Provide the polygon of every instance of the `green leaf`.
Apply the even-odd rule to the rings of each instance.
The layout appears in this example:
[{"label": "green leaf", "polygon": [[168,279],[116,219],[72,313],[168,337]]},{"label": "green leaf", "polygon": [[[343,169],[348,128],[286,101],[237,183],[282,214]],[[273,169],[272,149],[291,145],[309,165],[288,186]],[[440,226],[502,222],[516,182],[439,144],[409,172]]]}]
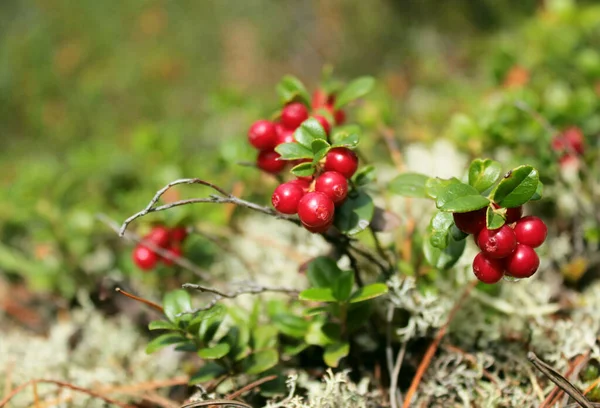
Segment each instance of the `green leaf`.
[{"label": "green leaf", "polygon": [[301,163],[297,165],[291,169],[291,173],[295,175],[300,177],[311,176],[315,173],[315,168],[312,162],[304,162],[306,163]]},{"label": "green leaf", "polygon": [[458,183],[451,183],[440,192],[436,199],[436,207],[444,211],[459,212],[459,213],[477,210],[486,206],[489,204],[489,200],[479,194],[479,192],[472,186],[460,182]]},{"label": "green leaf", "polygon": [[190,377],[189,385],[194,385],[206,382],[216,378],[223,375],[227,373],[227,370],[222,366],[215,362],[212,361],[205,364],[194,374]]},{"label": "green leaf", "polygon": [[543,194],[543,184],[540,180],[538,183],[538,185],[536,191],[532,197],[531,196],[530,201],[536,201],[541,199]]},{"label": "green leaf", "polygon": [[285,160],[308,159],[313,159],[313,152],[309,149],[304,146],[297,143],[284,143],[279,145],[274,150],[281,155],[281,159]]},{"label": "green leaf", "polygon": [[158,321],[154,321],[150,322],[148,326],[149,330],[178,330],[178,327],[172,323],[168,321],[160,320],[156,320]]},{"label": "green leaf", "polygon": [[200,349],[198,352],[198,356],[204,359],[218,359],[223,357],[229,353],[230,349],[230,345],[226,343],[221,343],[217,345],[212,347]]},{"label": "green leaf", "polygon": [[351,270],[345,270],[347,271],[342,271],[334,283],[332,289],[332,293],[335,299],[341,302],[343,302],[349,299],[352,289],[354,285],[354,272]]},{"label": "green leaf", "polygon": [[467,236],[468,238],[469,234],[462,231],[454,224],[450,227],[450,235],[455,241],[459,241],[464,240]]},{"label": "green leaf", "polygon": [[329,311],[329,307],[325,306],[318,306],[316,307],[309,308],[305,310],[304,311],[304,316],[315,316],[321,314],[328,313]]},{"label": "green leaf", "polygon": [[388,186],[388,190],[393,193],[402,196],[408,197],[423,198],[427,198],[425,187],[429,177],[425,175],[417,173],[403,173],[392,180]]},{"label": "green leaf", "polygon": [[374,165],[368,165],[358,169],[358,170],[353,177],[354,183],[357,186],[363,186],[371,182],[375,181],[376,177]]},{"label": "green leaf", "polygon": [[279,331],[288,336],[296,338],[303,338],[309,328],[310,323],[302,318],[288,313],[279,313],[272,316],[272,321]]},{"label": "green leaf", "polygon": [[467,240],[463,239],[459,241],[455,240],[451,235],[448,241],[448,245],[444,250],[434,247],[431,243],[429,239],[425,239],[423,243],[423,252],[428,263],[437,269],[441,270],[445,270],[449,269],[456,264],[465,249]]},{"label": "green leaf", "polygon": [[184,342],[188,339],[179,333],[174,333],[172,332],[170,333],[163,334],[154,339],[147,345],[146,350],[146,354],[151,354],[157,351],[162,348],[167,346]]},{"label": "green leaf", "polygon": [[189,323],[189,326],[192,327],[198,325],[204,321],[210,319],[214,320],[217,319],[221,319],[224,315],[227,309],[221,304],[216,304],[210,309],[197,312]]},{"label": "green leaf", "polygon": [[480,193],[485,191],[494,185],[499,179],[502,173],[502,167],[499,162],[489,159],[481,160],[483,159],[476,159],[471,164],[469,168],[469,184],[475,188]]},{"label": "green leaf", "polygon": [[333,143],[332,147],[345,147],[351,149],[353,149],[357,147],[359,143],[359,134],[357,133],[352,133],[350,134],[343,134],[338,136],[337,140]]},{"label": "green leaf", "polygon": [[319,256],[310,262],[308,266],[307,276],[310,283],[313,287],[322,288],[332,287],[335,281],[341,272],[341,269],[338,267],[336,262],[332,258],[324,256]]},{"label": "green leaf", "polygon": [[443,193],[450,185],[460,183],[458,184],[462,184],[461,181],[456,178],[448,179],[433,178],[429,178],[426,182],[425,187],[425,192],[427,196],[433,199],[437,199],[437,197]]},{"label": "green leaf", "polygon": [[493,206],[488,206],[486,213],[486,228],[490,230],[494,230],[502,227],[505,223],[505,218],[494,210]]},{"label": "green leaf", "polygon": [[367,94],[371,91],[374,86],[375,82],[374,78],[367,76],[356,79],[349,83],[337,96],[334,106],[335,109],[338,109],[351,102]]},{"label": "green leaf", "polygon": [[431,231],[430,240],[432,245],[437,248],[442,249],[446,248],[448,244],[449,235],[451,226],[454,225],[454,220],[452,214],[447,212],[437,212],[432,218],[430,223]]},{"label": "green leaf", "polygon": [[277,364],[279,360],[279,356],[276,350],[272,349],[266,349],[254,353],[250,355],[242,361],[243,369],[246,374],[254,375],[259,374],[273,367]]},{"label": "green leaf", "polygon": [[180,319],[175,316],[180,313],[192,310],[190,294],[184,290],[176,290],[167,293],[164,297],[163,304],[165,314],[170,321],[175,323]]},{"label": "green leaf", "polygon": [[303,291],[299,294],[299,299],[309,301],[334,302],[336,301],[331,288],[310,288]]},{"label": "green leaf", "polygon": [[[341,145],[346,144],[342,141],[350,137],[349,143],[351,144],[355,134],[358,139],[361,132],[361,127],[354,124],[347,125],[337,126],[331,132],[329,139],[333,145]],[[353,148],[352,146],[344,146],[346,147]]]},{"label": "green leaf", "polygon": [[326,346],[324,351],[323,358],[326,364],[331,367],[337,367],[341,359],[347,356],[349,352],[349,343],[345,342],[331,344]]},{"label": "green leaf", "polygon": [[311,145],[313,155],[314,153],[313,163],[316,165],[322,158],[326,156],[330,149],[330,145],[326,140],[320,139],[315,139]]},{"label": "green leaf", "polygon": [[305,105],[310,108],[310,104],[311,98],[309,93],[306,89],[302,82],[297,78],[290,75],[285,75],[282,79],[278,84],[276,88],[278,94],[283,105],[296,100],[299,101]]},{"label": "green leaf", "polygon": [[252,348],[256,350],[259,349],[269,348],[273,348],[277,346],[278,338],[277,340],[278,332],[278,328],[274,325],[259,325],[254,329],[251,341],[252,341]]},{"label": "green leaf", "polygon": [[334,224],[340,232],[349,235],[357,234],[367,228],[374,214],[374,204],[372,198],[364,192],[359,190],[357,194],[349,195],[342,205],[336,208],[335,215]]},{"label": "green leaf", "polygon": [[176,351],[189,352],[197,352],[197,346],[195,342],[190,339],[186,339],[186,341],[178,344],[175,348],[174,350]]},{"label": "green leaf", "polygon": [[302,123],[296,130],[294,133],[294,137],[297,142],[302,145],[308,149],[311,149],[312,143],[315,140],[326,140],[327,136],[323,127],[317,120],[313,118],[309,118]]},{"label": "green leaf", "polygon": [[284,345],[283,347],[282,354],[283,354],[287,356],[296,356],[310,346],[309,345],[303,342],[298,344],[292,345]]},{"label": "green leaf", "polygon": [[218,330],[221,324],[221,320],[217,319],[208,319],[203,321],[202,320],[199,330],[199,337],[206,343],[210,342],[213,338]]},{"label": "green leaf", "polygon": [[526,203],[533,197],[537,190],[539,182],[539,175],[537,170],[531,166],[527,165],[523,165],[516,168],[509,172],[500,182],[494,191],[493,198],[496,203],[502,207],[511,208],[517,207]]},{"label": "green leaf", "polygon": [[247,327],[240,326],[230,327],[227,333],[221,341],[227,342],[230,347],[229,357],[233,358],[234,361],[237,361],[245,357],[249,354],[250,350],[248,344],[250,339],[250,335],[249,331]]},{"label": "green leaf", "polygon": [[355,303],[360,302],[375,298],[385,294],[388,292],[388,287],[383,283],[374,283],[363,287],[354,292],[350,298],[349,303]]}]

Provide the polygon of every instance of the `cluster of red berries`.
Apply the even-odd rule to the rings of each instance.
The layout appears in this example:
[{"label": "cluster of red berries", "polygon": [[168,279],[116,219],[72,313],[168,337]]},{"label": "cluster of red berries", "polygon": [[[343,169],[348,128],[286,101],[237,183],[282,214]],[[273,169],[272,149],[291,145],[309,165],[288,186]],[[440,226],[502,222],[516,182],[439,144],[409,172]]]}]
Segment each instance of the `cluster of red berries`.
[{"label": "cluster of red berries", "polygon": [[481,281],[489,284],[498,282],[505,275],[515,278],[527,278],[531,276],[537,271],[540,261],[538,256],[534,249],[538,247],[545,241],[547,234],[547,228],[545,224],[540,218],[533,216],[522,217],[522,207],[506,209],[506,222],[502,227],[492,230],[486,228],[486,208],[468,213],[454,213],[454,220],[457,227],[465,233],[473,234],[476,242],[481,252],[474,258],[472,267],[477,278]]},{"label": "cluster of red berries", "polygon": [[311,116],[321,124],[328,136],[331,130],[331,125],[325,117],[316,113],[319,109],[324,109],[330,113],[338,126],[345,121],[345,113],[341,110],[334,110],[335,97],[326,95],[323,91],[317,90],[312,96],[312,112],[303,104],[299,102],[292,102],[283,107],[278,121],[260,120],[253,123],[248,132],[248,139],[251,145],[259,150],[256,162],[257,166],[263,171],[274,174],[280,173],[286,167],[286,161],[279,160],[280,156],[274,149],[280,144],[294,142],[294,131],[307,119]]},{"label": "cluster of red berries", "polygon": [[[171,254],[178,257],[182,255],[181,245],[187,236],[187,231],[185,227],[180,226],[169,229],[168,227],[159,225],[153,227],[149,233],[143,237],[143,240],[150,242],[157,246],[166,250]],[[142,270],[148,271],[154,268],[159,261],[169,266],[173,264],[173,260],[161,256],[140,242],[135,248],[132,255],[135,264]]]},{"label": "cluster of red berries", "polygon": [[566,129],[561,133],[553,137],[551,145],[553,150],[561,154],[559,161],[560,165],[563,166],[578,162],[578,156],[584,154],[584,135],[580,128],[573,126]]},{"label": "cluster of red berries", "polygon": [[277,211],[286,214],[298,214],[300,220],[305,228],[314,233],[325,232],[332,225],[334,216],[335,206],[340,205],[346,199],[348,192],[348,181],[356,171],[358,166],[358,158],[354,152],[344,147],[338,147],[330,150],[325,157],[318,175],[310,177],[302,177],[280,184],[275,190],[272,196],[272,204]]}]

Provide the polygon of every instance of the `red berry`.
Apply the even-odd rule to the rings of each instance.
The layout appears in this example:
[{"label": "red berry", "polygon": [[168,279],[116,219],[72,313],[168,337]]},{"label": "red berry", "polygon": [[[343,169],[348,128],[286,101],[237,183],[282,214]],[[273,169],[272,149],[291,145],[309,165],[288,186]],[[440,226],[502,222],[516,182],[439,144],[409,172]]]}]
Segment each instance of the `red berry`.
[{"label": "red berry", "polygon": [[170,234],[169,229],[163,226],[156,226],[152,228],[149,234],[144,237],[144,239],[149,241],[160,247],[164,248],[168,246],[170,241]]},{"label": "red berry", "polygon": [[326,194],[319,192],[309,192],[303,196],[298,205],[298,215],[303,224],[313,228],[322,227],[332,222],[335,208],[333,202]]},{"label": "red berry", "polygon": [[261,169],[266,172],[275,174],[279,172],[284,169],[286,162],[283,160],[278,160],[280,156],[277,152],[270,150],[260,152],[257,158],[257,166]]},{"label": "red berry", "polygon": [[[168,252],[172,255],[176,257],[181,257],[183,253],[180,247],[179,246],[175,246],[168,249]],[[170,266],[174,264],[174,261],[165,257],[161,257],[161,259],[165,265]]]},{"label": "red berry", "polygon": [[134,263],[141,269],[146,271],[150,270],[154,268],[159,258],[157,254],[146,247],[142,245],[137,245],[134,250],[132,254]]},{"label": "red berry", "polygon": [[327,136],[328,135],[330,134],[331,127],[329,123],[326,118],[320,115],[314,115],[314,119],[316,119],[321,125],[324,129]]},{"label": "red berry", "polygon": [[274,208],[278,211],[285,214],[295,214],[297,211],[299,202],[305,193],[304,189],[300,185],[290,182],[279,185],[274,191],[271,202]]},{"label": "red berry", "polygon": [[341,174],[348,179],[351,178],[356,171],[358,166],[358,158],[352,150],[342,147],[338,148],[333,148],[327,153],[324,168],[327,171],[335,171]]},{"label": "red berry", "polygon": [[348,191],[348,183],[346,178],[340,173],[333,171],[326,171],[319,176],[316,180],[315,187],[315,191],[324,193],[332,199],[335,204],[341,203],[346,198]]},{"label": "red berry", "polygon": [[340,109],[333,112],[334,120],[335,118],[335,123],[338,125],[342,125],[346,120],[346,112]]},{"label": "red berry", "polygon": [[501,261],[494,259],[487,258],[481,251],[475,257],[473,261],[472,268],[474,273],[478,280],[484,283],[488,284],[492,284],[497,282],[503,277],[504,273],[504,267]]},{"label": "red berry", "polygon": [[582,131],[577,127],[570,127],[563,132],[564,139],[570,147],[573,150],[577,153],[582,154],[584,153],[584,136]]},{"label": "red berry", "polygon": [[318,89],[313,92],[312,98],[311,105],[313,109],[317,109],[322,108],[326,106],[328,100],[327,95],[323,90]]},{"label": "red berry", "polygon": [[304,104],[298,102],[294,102],[289,104],[284,107],[281,113],[281,121],[284,126],[289,129],[294,130],[299,127],[301,123],[308,119],[309,114],[308,110]]},{"label": "red berry", "polygon": [[517,278],[527,278],[533,275],[538,269],[540,262],[539,258],[534,249],[527,245],[519,243],[512,255],[507,258],[504,263],[507,275]]},{"label": "red berry", "polygon": [[304,178],[305,177],[299,177],[299,178],[292,180],[288,182],[287,183],[296,185],[302,188],[305,193],[309,191],[312,180],[312,177],[308,177]]},{"label": "red berry", "polygon": [[276,124],[276,145],[278,145],[284,143],[291,143],[295,142],[294,135],[294,131],[289,129],[288,129],[281,124]]},{"label": "red berry", "polygon": [[171,228],[170,237],[173,242],[179,243],[184,241],[187,237],[188,233],[186,227],[180,226],[178,227]]},{"label": "red berry", "polygon": [[535,248],[540,246],[545,241],[547,234],[547,228],[544,222],[540,218],[533,216],[526,216],[518,221],[514,227],[516,238],[519,243]]},{"label": "red berry", "polygon": [[261,150],[266,150],[271,149],[275,147],[276,139],[276,134],[275,125],[271,122],[267,120],[257,120],[250,128],[248,134],[248,139],[251,145]]},{"label": "red berry", "polygon": [[514,251],[517,244],[515,233],[512,228],[505,224],[500,228],[493,230],[483,228],[478,234],[477,239],[477,243],[482,252],[489,258],[496,258],[494,259],[504,258],[508,256]]},{"label": "red berry", "polygon": [[[506,220],[506,224],[511,224],[515,222],[521,218],[522,216],[523,210],[523,206],[518,206],[520,207],[508,208],[506,210],[506,215],[505,213]],[[494,208],[499,209],[497,208],[501,208],[498,204],[494,203],[493,204]]]},{"label": "red berry", "polygon": [[305,224],[304,223],[302,224],[304,228],[313,233],[322,233],[326,232],[330,228],[333,223],[333,221],[330,222],[322,226],[316,227],[312,227]]},{"label": "red berry", "polygon": [[462,231],[469,234],[478,234],[486,225],[486,215],[487,207],[474,211],[463,213],[453,213],[453,216],[456,227]]}]

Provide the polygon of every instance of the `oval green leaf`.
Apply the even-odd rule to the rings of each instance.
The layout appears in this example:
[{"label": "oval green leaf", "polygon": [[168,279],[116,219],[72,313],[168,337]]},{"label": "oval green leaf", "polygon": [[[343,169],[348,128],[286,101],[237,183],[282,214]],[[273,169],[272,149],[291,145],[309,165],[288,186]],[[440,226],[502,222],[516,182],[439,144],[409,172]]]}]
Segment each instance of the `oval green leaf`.
[{"label": "oval green leaf", "polygon": [[188,292],[184,290],[175,290],[167,293],[164,297],[163,304],[164,312],[168,319],[172,322],[178,322],[177,314],[188,311],[192,310],[191,304],[191,300],[190,296]]},{"label": "oval green leaf", "polygon": [[483,159],[476,159],[470,164],[468,177],[470,185],[474,187],[480,193],[485,191],[494,185],[499,179],[502,173],[502,167],[499,162],[489,159],[481,160]]},{"label": "oval green leaf", "polygon": [[375,283],[363,287],[359,289],[353,293],[349,300],[350,303],[356,303],[364,301],[378,297],[387,293],[389,288],[383,283]]},{"label": "oval green leaf", "polygon": [[200,349],[198,352],[198,356],[204,359],[218,359],[223,357],[229,353],[230,349],[230,345],[226,343],[221,343],[217,345],[212,347]]},{"label": "oval green leaf", "polygon": [[310,108],[310,104],[311,98],[309,93],[303,84],[299,79],[295,77],[290,75],[285,75],[282,79],[276,86],[276,90],[283,105],[293,101],[298,101]]},{"label": "oval green leaf", "polygon": [[502,227],[505,223],[505,218],[494,210],[493,206],[488,206],[486,213],[486,228],[490,230],[494,230]]},{"label": "oval green leaf", "polygon": [[354,272],[351,270],[342,271],[335,281],[332,289],[332,293],[335,299],[341,302],[347,301],[350,296],[355,281],[354,276]]},{"label": "oval green leaf", "polygon": [[189,381],[189,385],[193,385],[203,383],[209,381],[222,375],[227,373],[226,368],[216,363],[211,361],[202,366],[196,373],[192,375]]},{"label": "oval green leaf", "polygon": [[337,367],[341,359],[347,356],[349,352],[349,344],[346,342],[342,343],[336,343],[327,345],[323,354],[323,358],[326,364],[331,367]]},{"label": "oval green leaf", "polygon": [[281,159],[285,160],[308,159],[313,159],[313,152],[309,149],[304,146],[297,143],[284,143],[279,145],[274,150],[281,155]]},{"label": "oval green leaf", "polygon": [[393,179],[388,186],[388,190],[393,193],[401,196],[408,197],[423,198],[427,197],[425,186],[430,177],[417,173],[404,173]]},{"label": "oval green leaf", "polygon": [[315,168],[312,162],[304,162],[306,163],[301,163],[297,165],[291,169],[291,173],[297,176],[301,177],[310,176],[314,174],[315,170]]},{"label": "oval green leaf", "polygon": [[341,273],[341,269],[338,267],[336,262],[332,258],[324,256],[319,256],[309,263],[307,275],[309,281],[313,287],[331,287],[339,274]]},{"label": "oval green leaf", "polygon": [[178,326],[168,321],[160,320],[156,321],[153,321],[149,323],[148,328],[150,330],[177,330]]},{"label": "oval green leaf", "polygon": [[500,182],[494,191],[493,196],[494,201],[502,207],[511,208],[517,207],[526,203],[534,196],[538,188],[539,180],[539,174],[537,170],[531,166],[527,165],[523,165],[516,168],[509,172]]},{"label": "oval green leaf", "polygon": [[254,375],[259,374],[271,368],[277,364],[279,360],[279,356],[277,351],[273,349],[266,349],[254,353],[250,355],[242,361],[243,369],[246,374]]},{"label": "oval green leaf", "polygon": [[286,335],[291,337],[300,338],[304,337],[309,327],[310,323],[302,318],[288,313],[279,313],[272,316],[272,321],[279,331]]},{"label": "oval green leaf", "polygon": [[437,248],[441,249],[445,249],[447,247],[449,238],[450,228],[454,224],[454,220],[452,214],[448,212],[437,212],[432,218],[430,223],[431,231],[430,240],[432,245]]},{"label": "oval green leaf", "polygon": [[326,140],[327,136],[323,127],[317,120],[313,118],[309,118],[302,123],[296,130],[294,133],[294,137],[297,142],[302,145],[308,149],[311,149],[312,143],[315,140]]},{"label": "oval green leaf", "polygon": [[167,346],[184,342],[188,339],[179,333],[167,333],[162,335],[161,335],[154,339],[147,345],[146,350],[146,354],[151,354],[157,351],[162,348]]},{"label": "oval green leaf", "polygon": [[340,207],[336,208],[335,215],[334,224],[343,234],[353,235],[358,233],[367,228],[374,214],[374,204],[372,198],[364,192],[359,190],[357,194],[348,197]]},{"label": "oval green leaf", "polygon": [[365,76],[356,79],[349,83],[337,96],[334,107],[336,109],[340,108],[353,101],[369,93],[373,88],[375,84],[375,81],[373,77]]},{"label": "oval green leaf", "polygon": [[331,288],[310,288],[303,291],[299,294],[299,299],[309,301],[331,302],[335,302],[336,298],[333,295]]}]

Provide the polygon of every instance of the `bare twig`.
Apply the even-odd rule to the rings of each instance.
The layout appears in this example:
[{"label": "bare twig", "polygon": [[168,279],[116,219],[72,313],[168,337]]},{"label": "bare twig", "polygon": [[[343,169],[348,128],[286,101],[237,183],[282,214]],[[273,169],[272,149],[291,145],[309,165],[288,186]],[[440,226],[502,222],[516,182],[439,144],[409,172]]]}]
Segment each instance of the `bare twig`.
[{"label": "bare twig", "polygon": [[[559,387],[557,385],[543,401],[540,408],[549,408],[555,406],[559,401],[565,392]],[[572,376],[577,367],[581,367],[589,358],[589,352],[584,354],[577,356],[573,362],[569,362],[569,367],[565,372],[563,376],[567,379]]]},{"label": "bare twig", "polygon": [[[189,178],[185,179],[180,179],[169,183],[158,191],[146,207],[142,210],[126,219],[121,226],[118,235],[123,236],[129,224],[136,219],[153,212],[163,211],[174,207],[192,204],[202,203],[233,204],[247,208],[278,218],[286,219],[299,225],[299,220],[294,218],[285,216],[268,207],[261,206],[256,204],[239,198],[229,193],[212,183],[196,178]],[[209,187],[219,193],[219,195],[210,195],[206,198],[198,198],[181,200],[159,206],[155,206],[163,194],[171,187],[183,184],[200,184]]]},{"label": "bare twig", "polygon": [[[208,280],[209,274],[184,257],[173,254],[172,252],[160,247],[154,243],[148,240],[145,240],[136,234],[129,231],[124,231],[122,237],[133,242],[142,244],[162,257],[171,261],[181,267],[193,273],[201,279]],[[97,218],[111,229],[120,234],[120,229],[119,225],[104,214],[97,214]]]},{"label": "bare twig", "polygon": [[402,395],[398,388],[398,379],[406,351],[407,345],[406,340],[402,345],[397,355],[393,370],[392,372],[390,388],[390,402],[392,407],[395,408],[402,403]]},{"label": "bare twig", "polygon": [[216,406],[221,406],[241,408],[253,408],[247,404],[242,402],[224,399],[216,399],[214,400],[198,401],[183,405],[179,408],[194,408]]},{"label": "bare twig", "polygon": [[148,300],[129,293],[119,288],[115,288],[115,291],[127,297],[147,305],[164,314],[164,310],[163,307],[153,302]]},{"label": "bare twig", "polygon": [[0,401],[0,408],[5,406],[12,398],[28,386],[43,383],[55,384],[60,387],[72,389],[72,390],[84,393],[92,397],[100,399],[110,404],[123,408],[135,408],[134,406],[111,399],[96,392],[95,391],[80,387],[66,382],[48,379],[33,379],[23,384],[16,388],[9,394],[5,398]]},{"label": "bare twig", "polygon": [[440,328],[433,341],[427,350],[420,364],[408,390],[404,401],[403,408],[408,408],[421,380],[441,342],[447,331],[450,324],[458,311],[464,302],[468,297],[478,281],[474,280],[468,285],[461,296],[450,311],[447,320],[444,325]]},{"label": "bare twig", "polygon": [[231,299],[246,294],[257,294],[267,292],[276,292],[289,294],[294,296],[298,295],[299,291],[295,289],[280,287],[271,287],[261,286],[254,283],[248,283],[248,286],[229,293],[222,292],[196,284],[186,283],[181,286],[187,289],[191,289],[214,294],[215,296],[211,301],[204,306],[193,310],[180,313],[179,315],[188,314],[192,314],[212,308],[222,299]]},{"label": "bare twig", "polygon": [[566,392],[570,396],[582,407],[587,408],[593,408],[593,406],[587,398],[572,384],[564,377],[550,366],[540,359],[531,351],[527,355],[529,361],[551,381]]},{"label": "bare twig", "polygon": [[271,375],[257,380],[230,394],[225,397],[225,399],[232,399],[236,398],[249,391],[265,383],[273,380],[277,378],[277,376],[275,375]]}]

